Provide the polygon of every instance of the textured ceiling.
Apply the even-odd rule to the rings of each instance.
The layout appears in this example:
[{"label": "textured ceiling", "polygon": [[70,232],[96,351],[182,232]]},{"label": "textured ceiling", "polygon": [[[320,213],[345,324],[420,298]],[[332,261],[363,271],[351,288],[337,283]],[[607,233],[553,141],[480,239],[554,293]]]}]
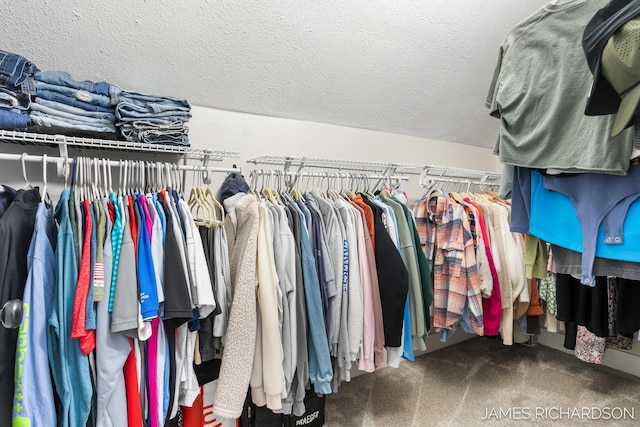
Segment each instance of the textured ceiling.
[{"label": "textured ceiling", "polygon": [[483,146],[494,145],[498,122],[487,115],[484,102],[500,44],[510,28],[545,3],[541,0],[403,0],[387,1],[365,0],[241,0],[227,1],[201,0],[22,0],[19,6],[14,2],[0,0],[5,12],[0,19],[1,49],[18,53],[34,61],[41,69],[63,69],[77,79],[105,80],[128,89],[187,98],[193,105],[349,126]]}]

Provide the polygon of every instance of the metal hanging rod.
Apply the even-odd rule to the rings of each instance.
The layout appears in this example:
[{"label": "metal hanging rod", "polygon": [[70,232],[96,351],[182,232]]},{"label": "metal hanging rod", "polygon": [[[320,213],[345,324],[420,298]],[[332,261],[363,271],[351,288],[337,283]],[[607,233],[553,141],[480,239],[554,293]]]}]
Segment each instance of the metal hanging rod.
[{"label": "metal hanging rod", "polygon": [[268,176],[277,177],[279,173],[292,177],[296,176],[301,177],[330,178],[351,179],[351,178],[358,179],[366,179],[377,180],[381,179],[383,180],[387,179],[397,181],[405,181],[409,180],[409,177],[400,175],[386,175],[344,172],[305,172],[301,171],[297,172],[291,171],[287,171],[263,170],[259,169],[257,170],[253,170],[249,173],[261,176]]},{"label": "metal hanging rod", "polygon": [[376,184],[372,188],[377,188],[383,181],[397,182],[409,180],[409,177],[400,175],[382,175],[374,173],[342,172],[322,172],[270,170],[257,169],[250,172],[250,176],[253,178],[260,176],[278,179],[284,176],[286,188],[291,191],[295,186],[299,178],[307,177],[316,178],[339,179],[366,180],[369,188],[369,180],[378,180]]},{"label": "metal hanging rod", "polygon": [[[249,163],[259,164],[282,165],[285,172],[290,172],[291,167],[296,167],[298,173],[305,167],[310,167],[328,169],[337,169],[341,171],[347,170],[375,172],[379,173],[379,178],[370,178],[377,179],[376,187],[380,185],[384,179],[397,173],[408,174],[417,174],[419,170],[416,165],[385,162],[357,161],[307,157],[277,156],[261,156],[248,160]],[[287,175],[287,184],[290,189],[294,187],[300,175]]]},{"label": "metal hanging rod", "polygon": [[425,183],[425,186],[421,181],[421,185],[424,189],[441,182],[457,184],[468,184],[467,192],[471,185],[474,185],[482,187],[489,187],[498,186],[500,182],[492,182],[484,180],[475,180],[459,178],[439,178],[434,178],[431,182]]},{"label": "metal hanging rod", "polygon": [[160,144],[154,144],[116,140],[107,140],[59,135],[53,135],[7,130],[0,130],[0,141],[6,143],[38,145],[56,145],[65,149],[68,146],[73,147],[93,149],[104,149],[154,153],[165,154],[175,154],[186,155],[190,158],[201,158],[208,154],[210,160],[222,160],[225,158],[240,158],[239,152],[233,151],[202,149],[197,149],[189,147]]},{"label": "metal hanging rod", "polygon": [[388,168],[392,168],[396,171],[404,173],[412,173],[417,174],[419,169],[417,165],[408,164],[384,162],[357,161],[307,157],[283,156],[261,156],[250,159],[246,162],[256,164],[282,165],[286,168],[293,167],[318,167],[334,169],[344,169],[370,171],[373,170],[383,170]]},{"label": "metal hanging rod", "polygon": [[424,188],[433,188],[437,183],[442,182],[460,184],[467,184],[469,189],[471,185],[477,185],[481,187],[498,185],[501,177],[500,173],[468,169],[443,167],[439,166],[425,166],[422,171],[419,181],[420,186]]},{"label": "metal hanging rod", "polygon": [[423,166],[421,176],[426,177],[435,176],[444,178],[445,177],[452,177],[472,179],[475,178],[482,178],[493,181],[501,179],[501,173],[486,171],[460,168],[429,165]]},{"label": "metal hanging rod", "polygon": [[[37,162],[43,162],[56,164],[59,172],[65,168],[65,162],[73,163],[73,158],[68,158],[53,156],[46,156],[23,154],[18,154],[0,153],[0,160],[21,161],[36,163]],[[234,167],[219,167],[195,165],[189,165],[170,163],[172,167],[180,171],[211,172],[232,173],[237,172],[241,172],[241,169]],[[127,161],[105,159],[99,159],[102,161],[106,161],[109,167],[119,167]],[[149,162],[153,164],[157,162]]]}]

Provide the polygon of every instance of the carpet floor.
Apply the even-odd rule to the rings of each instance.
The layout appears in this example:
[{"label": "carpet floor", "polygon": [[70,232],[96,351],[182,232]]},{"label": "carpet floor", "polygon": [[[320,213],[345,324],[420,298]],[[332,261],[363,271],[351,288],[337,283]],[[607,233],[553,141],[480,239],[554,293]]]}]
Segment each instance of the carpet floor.
[{"label": "carpet floor", "polygon": [[640,426],[640,378],[605,367],[586,363],[571,355],[540,345],[530,347],[519,345],[503,346],[500,339],[478,337],[418,357],[415,362],[403,362],[398,369],[390,368],[379,369],[375,374],[361,375],[342,385],[338,394],[327,395],[325,427],[425,426],[558,426],[573,425],[598,426]]}]

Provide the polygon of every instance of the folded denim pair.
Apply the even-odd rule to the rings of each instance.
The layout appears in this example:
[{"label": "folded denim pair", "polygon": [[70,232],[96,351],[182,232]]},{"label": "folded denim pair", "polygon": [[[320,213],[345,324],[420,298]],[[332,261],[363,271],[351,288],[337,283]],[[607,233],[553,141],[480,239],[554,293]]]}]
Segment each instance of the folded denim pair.
[{"label": "folded denim pair", "polygon": [[29,78],[40,70],[31,62],[27,59],[19,55],[10,52],[0,51],[0,82],[12,87],[16,88],[22,85]]},{"label": "folded denim pair", "polygon": [[168,108],[187,112],[191,109],[189,102],[186,100],[169,96],[164,96],[144,94],[139,92],[123,90],[117,86],[111,84],[110,93],[113,105],[116,105],[125,102],[143,107],[147,107],[150,103],[161,107],[156,108]]},{"label": "folded denim pair", "polygon": [[138,139],[128,140],[130,142],[140,142],[149,144],[164,145],[191,146],[190,145],[187,135],[158,134],[159,135],[138,135]]},{"label": "folded denim pair", "polygon": [[110,98],[110,84],[106,82],[94,82],[86,80],[84,81],[77,81],[72,78],[70,74],[64,71],[43,71],[34,73],[34,80],[37,82],[48,84],[55,86],[84,91]]},{"label": "folded denim pair", "polygon": [[30,116],[33,123],[40,126],[53,126],[97,132],[107,132],[114,133],[117,132],[113,123],[105,120],[96,120],[98,119],[84,120],[72,119],[48,114],[37,111],[32,111]]},{"label": "folded denim pair", "polygon": [[117,104],[115,111],[117,119],[122,122],[144,120],[163,124],[167,124],[175,121],[186,122],[190,119],[191,113],[189,109],[179,108],[171,108],[171,106],[164,104],[158,104],[150,103],[144,106],[124,101]]},{"label": "folded denim pair", "polygon": [[23,130],[27,128],[31,123],[31,119],[29,115],[25,112],[17,112],[5,110],[0,109],[0,129],[17,130]]},{"label": "folded denim pair", "polygon": [[15,110],[28,110],[30,106],[31,101],[29,95],[23,93],[19,90],[17,88],[13,89],[7,86],[0,86],[0,108],[4,109]]},{"label": "folded denim pair", "polygon": [[103,107],[112,107],[111,101],[110,97],[98,93],[94,93],[81,89],[47,83],[35,80],[34,86],[35,84],[36,95],[40,96],[42,91],[49,91],[58,93],[78,100],[90,104]]},{"label": "folded denim pair", "polygon": [[64,117],[77,120],[84,120],[93,119],[102,121],[105,120],[114,123],[115,119],[114,111],[113,110],[105,112],[89,111],[65,104],[36,97],[31,105],[31,110],[46,113],[50,115]]},{"label": "folded denim pair", "polygon": [[73,96],[68,96],[58,92],[40,88],[35,95],[39,98],[63,104],[88,111],[99,112],[105,112],[114,114],[114,107],[111,105],[105,107],[82,101]]},{"label": "folded denim pair", "polygon": [[121,134],[127,141],[134,142],[141,142],[158,144],[189,145],[188,138],[188,129],[182,122],[178,121],[162,124],[146,121],[134,121],[132,122],[119,122],[117,125]]}]

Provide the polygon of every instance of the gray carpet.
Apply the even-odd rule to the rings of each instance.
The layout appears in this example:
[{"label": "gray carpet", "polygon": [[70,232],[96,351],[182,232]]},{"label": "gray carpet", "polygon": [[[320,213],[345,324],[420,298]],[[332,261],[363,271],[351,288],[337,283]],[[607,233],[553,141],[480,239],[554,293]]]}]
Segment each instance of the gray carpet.
[{"label": "gray carpet", "polygon": [[378,426],[507,426],[511,425],[550,426],[578,425],[595,426],[625,426],[640,425],[640,379],[606,367],[584,363],[573,356],[539,345],[532,347],[517,345],[511,347],[503,346],[500,339],[476,338],[421,356],[413,363],[403,362],[398,369],[384,368],[373,374],[362,375],[341,386],[339,393],[327,396],[325,425],[329,427]]}]

